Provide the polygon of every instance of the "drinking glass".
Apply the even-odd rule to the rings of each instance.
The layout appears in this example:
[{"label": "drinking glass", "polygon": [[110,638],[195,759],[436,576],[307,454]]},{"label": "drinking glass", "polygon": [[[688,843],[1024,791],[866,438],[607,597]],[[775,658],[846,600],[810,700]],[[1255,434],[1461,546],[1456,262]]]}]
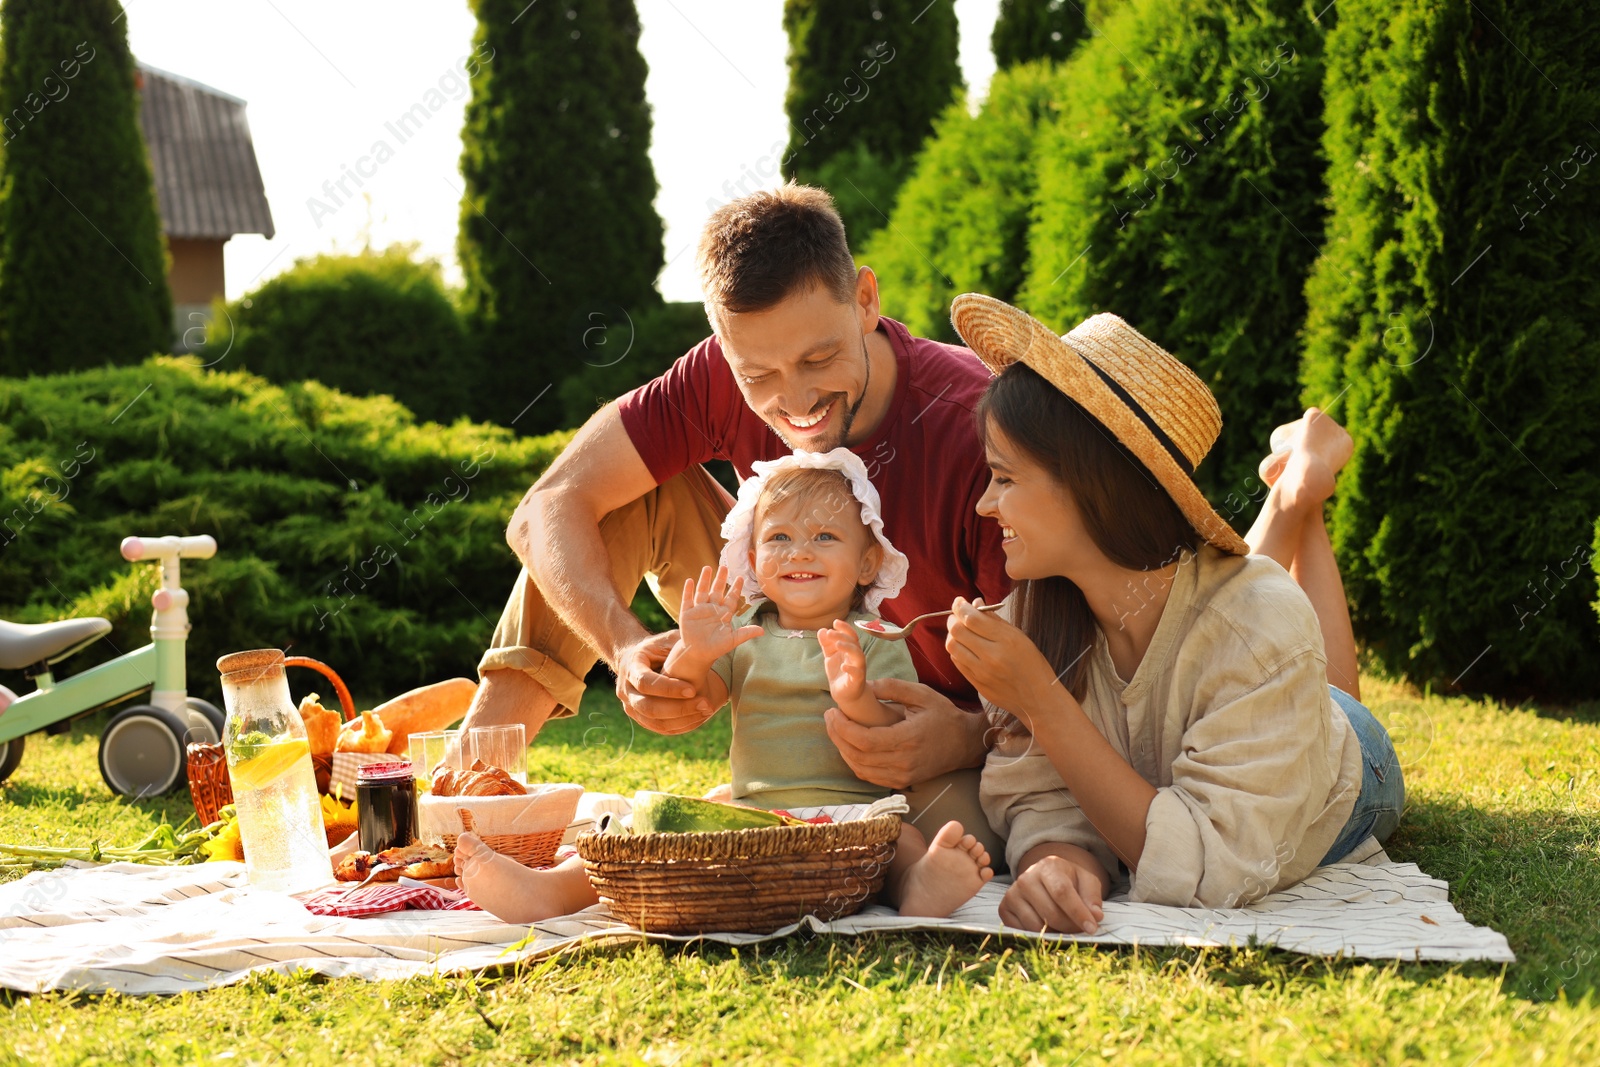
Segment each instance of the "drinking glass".
[{"label": "drinking glass", "polygon": [[461,766],[470,767],[476,759],[489,766],[502,768],[519,783],[526,784],[526,730],[522,724],[473,728],[468,731],[462,745]]},{"label": "drinking glass", "polygon": [[461,770],[462,764],[461,730],[444,730],[413,733],[408,738],[409,752],[419,790],[431,791],[432,781],[435,771],[442,769]]}]

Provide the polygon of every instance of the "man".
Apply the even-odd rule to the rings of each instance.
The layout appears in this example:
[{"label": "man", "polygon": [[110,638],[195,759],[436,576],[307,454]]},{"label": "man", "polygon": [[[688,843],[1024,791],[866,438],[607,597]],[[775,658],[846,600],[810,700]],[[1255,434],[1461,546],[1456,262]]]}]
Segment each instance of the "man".
[{"label": "man", "polygon": [[[998,527],[975,514],[989,477],[971,413],[990,375],[965,349],[919,338],[880,314],[876,276],[853,263],[840,219],[825,191],[792,185],[733,201],[710,218],[699,246],[699,265],[713,334],[661,376],[596,413],[532,488],[513,514],[506,536],[524,567],[480,667],[482,681],[465,726],[521,721],[534,734],[548,717],[575,714],[587,670],[602,657],[618,675],[617,692],[629,715],[649,729],[670,735],[697,728],[717,711],[684,683],[658,674],[674,634],[649,634],[628,608],[642,575],[675,618],[683,579],[718,561],[720,525],[733,501],[700,465],[712,458],[730,460],[742,479],[753,462],[844,445],[859,454],[882,498],[886,534],[910,559],[910,582],[882,611],[891,623],[947,608],[958,595],[996,602],[1009,591]],[[1001,855],[976,802],[976,777],[987,747],[974,692],[947,657],[943,626],[923,624],[909,642],[922,685],[888,680],[874,686],[878,697],[905,705],[908,717],[894,726],[867,729],[830,710],[827,729],[852,769],[865,780],[896,789],[966,769],[928,820],[931,826],[955,817]]]}]

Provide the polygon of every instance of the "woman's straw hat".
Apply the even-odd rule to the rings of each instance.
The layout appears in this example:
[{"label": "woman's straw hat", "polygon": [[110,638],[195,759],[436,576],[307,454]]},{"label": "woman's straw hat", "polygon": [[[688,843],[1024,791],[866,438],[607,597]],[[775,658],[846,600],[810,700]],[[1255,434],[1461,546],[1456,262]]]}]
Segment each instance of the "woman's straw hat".
[{"label": "woman's straw hat", "polygon": [[1244,541],[1208,503],[1193,480],[1193,471],[1219,438],[1222,422],[1219,407],[1206,385],[1187,367],[1114,314],[1094,314],[1062,337],[1018,308],[989,297],[970,293],[955,298],[951,322],[976,355],[996,374],[1017,361],[1026,364],[1079,404],[1117,437],[1153,473],[1203,539],[1225,552],[1242,555],[1250,551]]}]

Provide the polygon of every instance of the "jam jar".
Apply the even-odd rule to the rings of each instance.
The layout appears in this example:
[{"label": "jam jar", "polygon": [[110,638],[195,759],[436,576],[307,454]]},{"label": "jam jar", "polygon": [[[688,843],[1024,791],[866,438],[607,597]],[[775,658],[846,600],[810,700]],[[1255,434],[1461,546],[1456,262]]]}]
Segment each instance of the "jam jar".
[{"label": "jam jar", "polygon": [[407,759],[391,762],[368,764],[359,768],[357,774],[357,801],[359,825],[359,841],[361,850],[373,854],[392,848],[409,846],[416,841],[419,822],[413,765]]}]

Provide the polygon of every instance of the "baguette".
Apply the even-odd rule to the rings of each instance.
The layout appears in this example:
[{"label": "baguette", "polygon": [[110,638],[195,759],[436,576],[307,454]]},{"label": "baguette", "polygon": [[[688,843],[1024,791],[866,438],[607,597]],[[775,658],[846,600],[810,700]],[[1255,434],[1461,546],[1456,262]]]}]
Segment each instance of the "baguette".
[{"label": "baguette", "polygon": [[373,709],[393,735],[387,750],[390,754],[403,755],[407,754],[409,734],[445,729],[464,717],[477,689],[477,683],[468,678],[455,678],[417,688],[394,698]]}]

